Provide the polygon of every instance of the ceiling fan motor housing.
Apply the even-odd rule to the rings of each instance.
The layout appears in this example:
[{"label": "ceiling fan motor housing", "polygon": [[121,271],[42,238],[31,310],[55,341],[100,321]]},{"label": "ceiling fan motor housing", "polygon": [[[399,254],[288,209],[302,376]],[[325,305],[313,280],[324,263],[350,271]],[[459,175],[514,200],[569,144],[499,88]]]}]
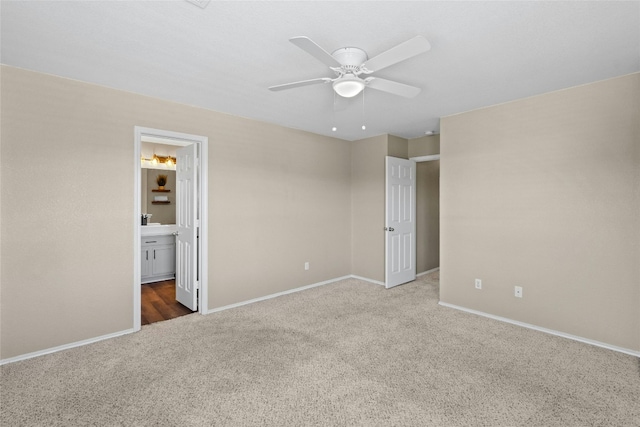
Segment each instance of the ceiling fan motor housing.
[{"label": "ceiling fan motor housing", "polygon": [[346,47],[335,50],[331,55],[334,58],[343,66],[345,70],[352,69],[356,69],[360,67],[368,58],[368,57],[365,51],[361,49],[353,47]]}]

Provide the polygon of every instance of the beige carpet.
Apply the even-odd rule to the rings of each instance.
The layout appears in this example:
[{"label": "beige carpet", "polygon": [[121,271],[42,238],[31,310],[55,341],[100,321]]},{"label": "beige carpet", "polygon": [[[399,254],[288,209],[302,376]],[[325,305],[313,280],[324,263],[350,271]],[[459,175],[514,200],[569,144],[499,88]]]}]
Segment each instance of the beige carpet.
[{"label": "beige carpet", "polygon": [[357,280],[344,281],[206,316],[192,315],[147,326],[138,333],[1,367],[1,426],[171,426],[259,425],[282,426],[326,425],[356,426],[640,426],[640,364],[637,358],[438,306],[438,273],[390,290]]}]

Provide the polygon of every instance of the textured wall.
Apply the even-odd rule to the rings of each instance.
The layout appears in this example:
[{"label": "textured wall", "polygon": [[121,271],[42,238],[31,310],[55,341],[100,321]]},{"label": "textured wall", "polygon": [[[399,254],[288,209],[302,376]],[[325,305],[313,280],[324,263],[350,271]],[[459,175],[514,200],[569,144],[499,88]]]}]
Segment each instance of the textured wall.
[{"label": "textured wall", "polygon": [[[640,344],[640,73],[542,95],[442,119],[441,176],[441,301],[638,351]],[[514,298],[514,285],[524,287],[524,298]],[[483,290],[474,289],[474,278],[483,279]]]},{"label": "textured wall", "polygon": [[387,155],[390,156],[399,158],[408,159],[408,140],[403,138],[392,135],[387,135],[388,145],[387,151]]},{"label": "textured wall", "polygon": [[[161,170],[141,168],[141,181],[147,185],[142,187],[141,200],[141,209],[142,213],[147,213],[152,214],[150,222],[165,224],[176,224],[176,172],[173,170]],[[171,192],[153,192],[153,190],[158,188],[156,179],[159,174],[167,175],[167,182],[164,188]],[[153,204],[154,196],[166,196],[171,204]],[[146,179],[142,177],[142,175],[146,175]]]},{"label": "textured wall", "polygon": [[351,266],[352,274],[373,280],[384,282],[385,278],[385,249],[384,245],[385,195],[385,157],[388,152],[388,139],[386,134],[374,137],[351,142],[351,205],[352,237]]},{"label": "textured wall", "polygon": [[[214,138],[210,137],[209,166],[209,227],[210,273],[209,307],[214,308],[350,274],[350,165],[350,148],[348,142],[229,116],[224,126],[217,124]],[[304,264],[310,262],[310,270],[304,271]]]},{"label": "textured wall", "polygon": [[[7,358],[132,328],[134,174],[133,129],[135,125],[209,136],[209,305],[210,309],[353,273],[374,280],[384,281],[384,156],[402,145],[384,135],[352,143],[97,86],[2,66],[0,238],[0,358]],[[637,74],[443,119],[441,260],[443,301],[637,350],[640,349],[640,237],[639,78]],[[95,177],[95,158],[109,159],[109,183]],[[435,154],[423,152],[413,139],[408,148],[409,156]],[[512,298],[513,284],[524,286],[525,299]],[[484,289],[479,293],[472,287],[474,277],[483,278]],[[312,265],[309,271],[302,269],[306,260]]]},{"label": "textured wall", "polygon": [[[133,325],[133,284],[134,164],[134,125],[207,136],[209,140],[209,309],[350,274],[350,146],[347,142],[116,90],[2,66],[1,153],[1,315],[0,358],[7,358],[130,329]],[[108,182],[95,176],[95,159],[108,159]],[[312,269],[304,271],[304,261],[309,261]]]},{"label": "textured wall", "polygon": [[429,136],[425,136],[418,138],[412,139],[408,141],[408,158],[417,157],[431,155],[440,154],[440,135],[433,135]]}]

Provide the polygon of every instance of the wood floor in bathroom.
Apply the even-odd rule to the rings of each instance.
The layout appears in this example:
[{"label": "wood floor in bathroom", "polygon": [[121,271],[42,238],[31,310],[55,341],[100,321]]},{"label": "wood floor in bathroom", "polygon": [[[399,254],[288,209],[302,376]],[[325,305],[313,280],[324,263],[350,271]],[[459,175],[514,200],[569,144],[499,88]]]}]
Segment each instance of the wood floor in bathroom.
[{"label": "wood floor in bathroom", "polygon": [[167,280],[163,281],[141,285],[141,324],[145,325],[156,322],[171,319],[192,313],[193,312],[175,300],[175,280]]}]

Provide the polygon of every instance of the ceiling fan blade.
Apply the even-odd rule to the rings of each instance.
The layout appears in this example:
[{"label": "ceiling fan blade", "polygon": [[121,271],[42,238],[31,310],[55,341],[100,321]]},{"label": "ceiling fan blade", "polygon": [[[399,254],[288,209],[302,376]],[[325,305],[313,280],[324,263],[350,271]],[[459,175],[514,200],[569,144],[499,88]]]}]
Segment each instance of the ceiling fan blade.
[{"label": "ceiling fan blade", "polygon": [[316,78],[318,79],[313,79],[295,82],[284,84],[272,86],[267,89],[274,91],[278,91],[305,86],[323,83],[327,83],[333,80],[329,78]]},{"label": "ceiling fan blade", "polygon": [[330,67],[339,67],[342,65],[326,51],[321,47],[309,38],[305,36],[301,36],[297,37],[292,37],[289,41],[313,56],[321,62]]},{"label": "ceiling fan blade", "polygon": [[431,46],[427,39],[424,37],[419,35],[400,44],[370,59],[363,64],[363,68],[366,68],[367,72],[374,72],[403,61],[419,54],[430,50]]},{"label": "ceiling fan blade", "polygon": [[379,78],[375,77],[370,77],[365,80],[366,84],[366,87],[382,91],[401,96],[408,98],[412,98],[416,96],[421,92],[420,88],[389,80]]}]

